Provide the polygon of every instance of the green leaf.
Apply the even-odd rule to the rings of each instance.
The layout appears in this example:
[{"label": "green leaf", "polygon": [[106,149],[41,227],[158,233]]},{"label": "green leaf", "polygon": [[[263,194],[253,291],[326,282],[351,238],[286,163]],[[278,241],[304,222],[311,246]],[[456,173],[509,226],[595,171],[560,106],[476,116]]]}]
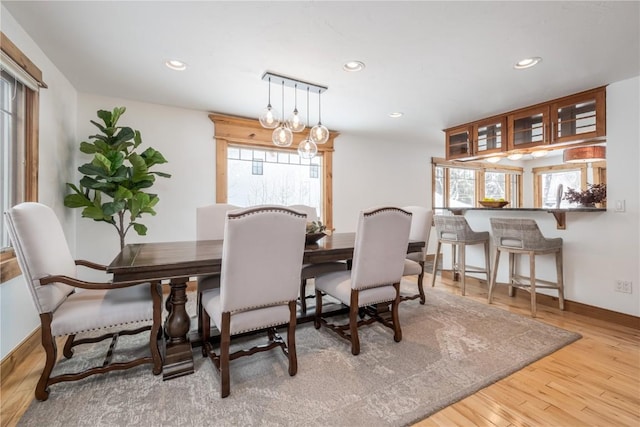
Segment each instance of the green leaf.
[{"label": "green leaf", "polygon": [[98,220],[104,220],[106,219],[104,214],[101,208],[99,207],[93,206],[89,206],[91,207],[86,207],[82,212],[82,217],[93,218],[91,219]]},{"label": "green leaf", "polygon": [[150,171],[151,174],[153,174],[157,175],[161,177],[169,178],[173,175],[161,172],[151,171]]},{"label": "green leaf", "polygon": [[85,141],[82,141],[80,145],[80,151],[86,154],[92,154],[97,153],[98,149],[95,144],[90,143]]},{"label": "green leaf", "polygon": [[73,208],[85,207],[92,206],[92,202],[86,197],[82,194],[76,194],[70,194],[64,197],[64,204],[66,207]]},{"label": "green leaf", "polygon": [[105,216],[112,216],[126,208],[126,205],[124,201],[115,201],[113,202],[109,202],[102,205],[102,210]]},{"label": "green leaf", "polygon": [[139,154],[133,153],[129,156],[129,160],[131,163],[133,168],[133,172],[131,178],[134,183],[147,180],[151,177],[148,172],[148,169],[145,160]]},{"label": "green leaf", "polygon": [[132,198],[133,197],[133,193],[128,189],[122,186],[118,186],[118,188],[114,196],[114,200],[127,200]]},{"label": "green leaf", "polygon": [[141,135],[139,131],[137,130],[135,131],[134,140],[134,148],[137,148],[142,142]]},{"label": "green leaf", "polygon": [[133,225],[134,230],[136,231],[138,235],[146,235],[147,231],[147,227],[145,225],[136,223],[132,223]]},{"label": "green leaf", "polygon": [[122,106],[124,107],[115,107],[112,113],[112,116],[111,121],[112,119],[111,126],[115,127],[121,115],[126,111],[126,107]]},{"label": "green leaf", "polygon": [[122,127],[119,132],[115,135],[113,141],[112,140],[112,145],[114,145],[131,140],[134,136],[134,131],[129,127]]},{"label": "green leaf", "polygon": [[[104,110],[98,110],[97,112],[97,116],[102,119],[105,124],[105,127],[111,127],[112,125],[112,114],[110,111]],[[100,129],[104,132],[104,128]],[[91,122],[95,124],[92,120]]]},{"label": "green leaf", "polygon": [[111,162],[109,158],[108,158],[104,155],[100,153],[96,153],[92,162],[92,165],[99,168],[102,168],[105,173],[109,176],[111,171]]}]

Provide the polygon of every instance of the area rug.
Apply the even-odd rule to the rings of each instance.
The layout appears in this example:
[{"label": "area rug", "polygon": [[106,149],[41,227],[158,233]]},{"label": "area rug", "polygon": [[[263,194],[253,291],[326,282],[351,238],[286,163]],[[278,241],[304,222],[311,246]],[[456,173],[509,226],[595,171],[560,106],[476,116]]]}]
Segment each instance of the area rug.
[{"label": "area rug", "polygon": [[[210,361],[202,357],[199,348],[194,349],[195,374],[166,381],[152,375],[149,365],[74,382],[52,385],[49,399],[44,402],[33,401],[18,425],[25,426],[211,426],[403,426],[418,421],[578,339],[580,335],[456,295],[429,288],[425,306],[415,301],[402,302],[400,310],[403,340],[395,344],[390,329],[374,324],[360,329],[361,353],[357,356],[351,355],[349,343],[327,329],[315,330],[312,323],[299,324],[296,335],[299,372],[293,377],[288,376],[286,359],[279,349],[231,361],[231,396],[221,400],[218,374]],[[84,361],[78,355],[64,363],[76,367]],[[145,341],[141,336],[127,344],[133,349]],[[255,338],[233,344],[242,347],[250,346]]]}]

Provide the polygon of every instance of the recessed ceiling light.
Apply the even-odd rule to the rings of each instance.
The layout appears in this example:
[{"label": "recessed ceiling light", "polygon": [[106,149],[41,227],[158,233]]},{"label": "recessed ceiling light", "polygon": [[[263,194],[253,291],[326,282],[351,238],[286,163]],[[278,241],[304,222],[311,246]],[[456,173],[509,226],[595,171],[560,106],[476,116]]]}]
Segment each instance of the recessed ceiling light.
[{"label": "recessed ceiling light", "polygon": [[359,61],[354,60],[346,62],[343,66],[343,70],[350,72],[355,72],[363,70],[365,68],[365,64],[364,63],[360,61]]},{"label": "recessed ceiling light", "polygon": [[497,163],[503,158],[499,156],[492,156],[494,157],[489,157],[485,159],[488,162],[493,163]]},{"label": "recessed ceiling light", "polygon": [[530,153],[532,157],[537,158],[545,157],[548,153],[548,150],[537,150],[539,151],[534,151]]},{"label": "recessed ceiling light", "polygon": [[524,69],[532,67],[542,61],[542,57],[529,57],[531,58],[526,58],[521,60],[517,62],[514,66],[515,69]]},{"label": "recessed ceiling light", "polygon": [[187,67],[186,63],[183,62],[179,60],[167,60],[165,63],[166,66],[172,70],[181,71],[185,70]]},{"label": "recessed ceiling light", "polygon": [[507,156],[509,160],[513,160],[513,161],[522,159],[523,155],[522,153],[512,153],[514,154],[510,154]]},{"label": "recessed ceiling light", "polygon": [[401,112],[391,112],[393,113],[389,113],[389,117],[394,118],[398,118],[403,116],[403,113]]}]

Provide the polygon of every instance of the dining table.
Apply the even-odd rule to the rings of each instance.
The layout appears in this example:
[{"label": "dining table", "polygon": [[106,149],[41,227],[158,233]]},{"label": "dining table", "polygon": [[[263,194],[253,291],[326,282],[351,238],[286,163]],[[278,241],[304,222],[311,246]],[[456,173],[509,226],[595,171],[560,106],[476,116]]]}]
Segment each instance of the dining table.
[{"label": "dining table", "polygon": [[[107,267],[107,272],[113,274],[113,281],[146,280],[170,285],[170,292],[165,304],[168,313],[164,325],[163,368],[163,379],[170,379],[193,373],[194,367],[192,352],[192,340],[189,336],[191,325],[191,319],[186,309],[187,295],[187,283],[195,276],[221,273],[223,240],[194,240],[192,241],[176,241],[127,244]],[[335,261],[350,261],[353,257],[355,242],[355,233],[335,233],[327,235],[314,244],[307,244],[304,251],[303,264],[321,263]],[[420,252],[425,245],[425,241],[409,241],[407,252]]]}]

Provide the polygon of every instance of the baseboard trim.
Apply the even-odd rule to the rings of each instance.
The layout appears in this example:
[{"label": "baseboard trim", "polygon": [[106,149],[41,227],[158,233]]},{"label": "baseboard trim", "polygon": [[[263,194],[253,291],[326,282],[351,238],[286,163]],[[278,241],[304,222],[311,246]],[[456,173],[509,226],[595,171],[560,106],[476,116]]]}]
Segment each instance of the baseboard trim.
[{"label": "baseboard trim", "polygon": [[[640,331],[640,317],[638,317],[626,314],[565,299],[565,310],[577,314],[635,329]],[[537,304],[553,307],[558,307],[558,298],[556,297],[538,293],[536,297]],[[441,273],[443,278],[454,282],[452,270],[443,270]],[[476,284],[487,283],[483,280],[468,276],[467,275],[466,282]],[[524,298],[524,292],[516,292],[516,297],[521,296]],[[506,285],[499,288],[507,289]]]},{"label": "baseboard trim", "polygon": [[2,386],[8,377],[13,371],[17,363],[23,360],[39,346],[41,342],[41,329],[39,326],[0,362],[0,386]]}]

